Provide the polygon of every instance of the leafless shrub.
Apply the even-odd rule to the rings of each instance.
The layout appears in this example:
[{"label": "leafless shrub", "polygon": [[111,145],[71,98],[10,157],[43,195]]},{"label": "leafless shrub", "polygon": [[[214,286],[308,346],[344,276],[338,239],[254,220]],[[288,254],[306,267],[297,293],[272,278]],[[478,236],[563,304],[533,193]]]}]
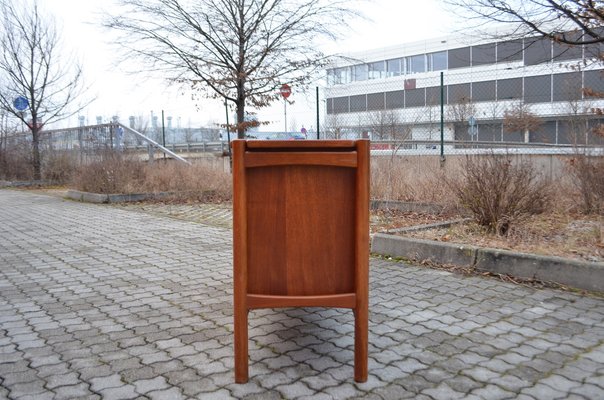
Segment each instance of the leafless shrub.
[{"label": "leafless shrub", "polygon": [[107,194],[118,193],[132,193],[139,192],[143,185],[144,179],[144,163],[140,161],[133,159],[119,152],[108,151],[101,154],[98,160],[86,165],[82,166],[74,176],[71,183],[74,188],[82,191]]},{"label": "leafless shrub", "polygon": [[174,161],[160,161],[150,164],[131,158],[119,152],[107,152],[98,161],[82,166],[74,177],[71,186],[79,190],[98,193],[169,193],[172,199],[178,201],[230,201],[232,194],[230,174],[202,161],[196,162],[192,165],[178,164]]},{"label": "leafless shrub", "polygon": [[0,148],[0,179],[7,180],[33,180],[34,173],[31,161],[31,153],[29,145],[26,143],[18,143],[14,144],[7,144]]},{"label": "leafless shrub", "polygon": [[64,184],[70,181],[77,168],[77,157],[70,153],[53,153],[48,155],[47,159],[44,161],[43,170],[43,179],[50,181],[57,184]]},{"label": "leafless shrub", "polygon": [[504,113],[503,125],[506,132],[523,132],[521,133],[536,131],[543,125],[543,121],[531,111],[530,106],[524,103],[516,103],[509,110],[505,110]]},{"label": "leafless shrub", "polygon": [[178,200],[219,201],[230,201],[232,197],[231,175],[203,161],[198,161],[190,165],[171,163],[166,164],[156,163],[145,168],[145,176],[144,187],[146,192],[169,192],[173,193],[173,197]]},{"label": "leafless shrub", "polygon": [[536,172],[534,168],[530,163],[523,161],[514,163],[511,157],[507,155],[488,154],[481,156],[467,156],[463,167],[460,171],[460,178],[455,180],[449,179],[448,185],[457,197],[461,205],[470,211],[477,223],[486,228],[488,232],[492,232],[502,235],[506,235],[511,225],[533,214],[541,213],[546,210],[550,199],[549,181]]},{"label": "leafless shrub", "polygon": [[402,157],[385,157],[372,159],[371,170],[371,197],[375,199],[422,202],[432,202],[447,205],[450,201],[450,197],[443,182],[447,171],[440,168],[438,158],[432,157]]},{"label": "leafless shrub", "polygon": [[589,156],[584,154],[579,154],[568,161],[568,170],[573,178],[572,181],[580,195],[580,203],[579,205],[583,213],[604,213],[604,157]]}]

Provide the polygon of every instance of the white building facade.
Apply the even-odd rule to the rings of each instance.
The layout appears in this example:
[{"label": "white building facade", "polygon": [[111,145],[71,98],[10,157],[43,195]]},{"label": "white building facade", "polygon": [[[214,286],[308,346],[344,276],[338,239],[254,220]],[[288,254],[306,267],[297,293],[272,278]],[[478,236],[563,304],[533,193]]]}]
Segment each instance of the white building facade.
[{"label": "white building facade", "polygon": [[546,39],[529,38],[518,40],[482,40],[463,37],[447,37],[438,39],[373,50],[339,57],[327,72],[328,83],[324,129],[331,138],[357,137],[414,142],[439,140],[441,135],[441,115],[444,122],[443,136],[445,141],[517,142],[559,145],[604,145],[604,140],[594,132],[604,122],[604,118],[598,110],[604,109],[604,100],[598,94],[604,93],[604,45],[569,46]]}]

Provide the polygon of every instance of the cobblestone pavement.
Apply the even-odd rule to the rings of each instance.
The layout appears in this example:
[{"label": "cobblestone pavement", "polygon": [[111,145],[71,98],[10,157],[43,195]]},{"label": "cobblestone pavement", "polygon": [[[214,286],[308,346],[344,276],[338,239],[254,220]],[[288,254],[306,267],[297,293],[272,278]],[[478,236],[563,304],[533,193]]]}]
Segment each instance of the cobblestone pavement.
[{"label": "cobblestone pavement", "polygon": [[117,203],[111,206],[128,210],[144,212],[157,215],[167,216],[172,218],[195,222],[218,227],[228,228],[232,228],[232,207],[228,204],[194,204],[196,205],[184,204],[154,203]]},{"label": "cobblestone pavement", "polygon": [[253,311],[250,316],[250,383],[241,386],[233,383],[231,280],[231,230],[112,207],[78,203],[29,192],[0,189],[0,398],[21,399],[120,399],[239,398],[262,399],[328,399],[332,398],[401,399],[509,398],[528,399],[604,399],[604,300],[553,290],[538,290],[478,277],[467,277],[375,259],[371,263],[370,341],[369,382],[357,385],[353,379],[353,319],[350,311],[329,309],[293,309]]}]

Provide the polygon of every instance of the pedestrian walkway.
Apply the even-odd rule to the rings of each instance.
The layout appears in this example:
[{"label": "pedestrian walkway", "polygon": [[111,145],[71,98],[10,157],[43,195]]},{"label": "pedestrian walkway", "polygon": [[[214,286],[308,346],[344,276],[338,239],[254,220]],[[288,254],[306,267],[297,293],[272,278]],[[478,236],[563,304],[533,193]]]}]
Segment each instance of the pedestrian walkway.
[{"label": "pedestrian walkway", "polygon": [[599,399],[604,398],[604,300],[548,289],[539,290],[478,277],[468,277],[376,259],[371,259],[369,377],[365,384],[353,382],[353,318],[349,310],[313,309],[258,310],[250,313],[250,382],[244,385],[233,384],[231,229],[101,205],[84,204],[35,193],[0,189],[0,399],[135,399],[178,399],[182,398],[313,399],[473,399]]}]

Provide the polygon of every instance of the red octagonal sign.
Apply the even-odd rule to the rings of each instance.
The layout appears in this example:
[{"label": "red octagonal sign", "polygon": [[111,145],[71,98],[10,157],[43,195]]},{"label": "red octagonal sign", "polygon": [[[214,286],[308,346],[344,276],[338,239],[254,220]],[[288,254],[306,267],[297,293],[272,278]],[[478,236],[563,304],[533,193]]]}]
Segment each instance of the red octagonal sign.
[{"label": "red octagonal sign", "polygon": [[291,87],[288,85],[287,84],[283,84],[280,89],[280,93],[286,100],[291,94]]}]

